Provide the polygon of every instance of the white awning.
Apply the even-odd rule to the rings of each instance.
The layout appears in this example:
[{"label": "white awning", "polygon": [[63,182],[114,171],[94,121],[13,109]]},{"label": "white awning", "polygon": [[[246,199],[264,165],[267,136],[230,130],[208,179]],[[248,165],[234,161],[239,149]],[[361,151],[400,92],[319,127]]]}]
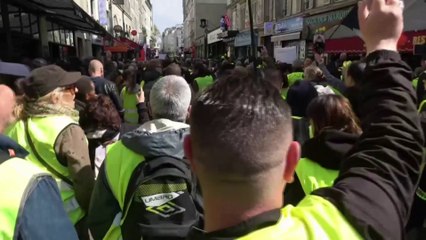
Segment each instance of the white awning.
[{"label": "white awning", "polygon": [[296,32],[294,33],[284,34],[282,35],[272,36],[271,39],[272,42],[291,41],[289,40],[299,40],[301,36],[301,32]]}]

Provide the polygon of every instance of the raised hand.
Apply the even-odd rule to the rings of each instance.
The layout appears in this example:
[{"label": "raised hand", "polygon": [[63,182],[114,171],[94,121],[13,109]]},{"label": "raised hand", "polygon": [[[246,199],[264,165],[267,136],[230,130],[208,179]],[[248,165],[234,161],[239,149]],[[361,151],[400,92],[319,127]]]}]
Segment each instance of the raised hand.
[{"label": "raised hand", "polygon": [[386,50],[397,51],[397,44],[403,30],[403,1],[397,0],[364,0],[359,3],[359,8],[358,12],[360,29],[362,33],[367,49],[368,54],[377,50]]}]

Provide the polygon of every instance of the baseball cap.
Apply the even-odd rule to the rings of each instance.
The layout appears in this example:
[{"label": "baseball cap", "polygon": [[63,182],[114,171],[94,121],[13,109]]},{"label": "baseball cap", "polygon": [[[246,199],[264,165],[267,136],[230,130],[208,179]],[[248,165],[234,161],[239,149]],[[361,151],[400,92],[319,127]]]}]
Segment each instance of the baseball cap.
[{"label": "baseball cap", "polygon": [[46,95],[56,89],[56,88],[69,86],[75,84],[81,77],[81,72],[67,72],[60,67],[56,65],[48,65],[36,69],[31,72],[29,77],[28,77],[24,86],[24,90],[27,97],[36,99]]},{"label": "baseball cap", "polygon": [[0,61],[0,74],[5,75],[15,76],[20,77],[26,77],[30,74],[30,70],[29,69],[26,65],[22,64],[6,62]]}]

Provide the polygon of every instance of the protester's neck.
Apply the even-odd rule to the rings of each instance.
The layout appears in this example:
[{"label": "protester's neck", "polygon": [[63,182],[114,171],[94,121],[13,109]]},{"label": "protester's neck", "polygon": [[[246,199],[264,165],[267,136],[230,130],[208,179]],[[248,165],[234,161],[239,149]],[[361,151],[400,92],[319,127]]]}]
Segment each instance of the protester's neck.
[{"label": "protester's neck", "polygon": [[282,208],[282,194],[266,194],[262,195],[259,190],[250,192],[244,191],[239,191],[235,188],[229,188],[227,189],[210,191],[207,189],[203,191],[203,198],[205,210],[205,232],[212,232],[225,229],[239,224],[258,215],[272,210]]},{"label": "protester's neck", "polygon": [[97,78],[102,77],[102,74],[100,73],[94,73],[93,72],[92,77]]}]

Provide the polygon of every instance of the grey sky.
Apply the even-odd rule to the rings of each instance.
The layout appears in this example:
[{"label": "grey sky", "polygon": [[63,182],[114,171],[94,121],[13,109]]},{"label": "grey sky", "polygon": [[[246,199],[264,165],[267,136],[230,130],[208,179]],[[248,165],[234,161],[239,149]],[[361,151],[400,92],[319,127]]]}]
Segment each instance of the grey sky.
[{"label": "grey sky", "polygon": [[154,24],[158,27],[161,34],[165,28],[170,27],[183,23],[183,17],[182,0],[152,0]]}]

